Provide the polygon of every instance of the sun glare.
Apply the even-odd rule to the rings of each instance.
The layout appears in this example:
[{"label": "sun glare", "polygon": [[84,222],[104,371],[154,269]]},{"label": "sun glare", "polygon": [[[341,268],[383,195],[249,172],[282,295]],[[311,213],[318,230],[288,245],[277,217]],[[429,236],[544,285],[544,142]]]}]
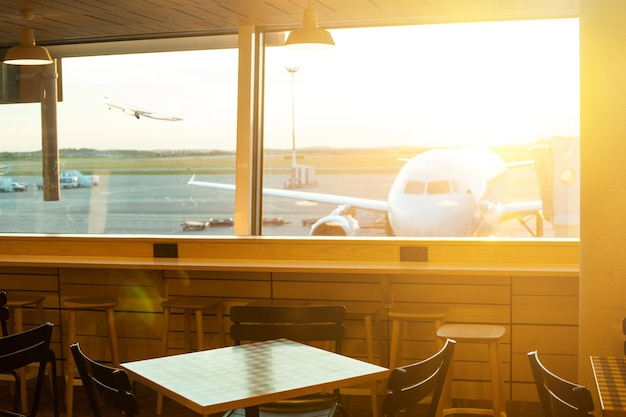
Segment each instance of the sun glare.
[{"label": "sun glare", "polygon": [[[578,19],[449,24],[332,30],[337,48],[296,55],[293,50],[282,47],[268,47],[266,55],[264,129],[264,143],[267,148],[290,149],[295,130],[298,147],[324,146],[339,147],[376,147],[393,145],[434,146],[531,142],[551,136],[578,136],[579,130]],[[237,77],[237,50],[230,50],[175,52],[177,59],[165,59],[168,53],[119,55],[65,59],[63,63],[63,102],[59,104],[59,143],[61,147],[136,149],[236,149]],[[0,108],[4,132],[15,139],[5,144],[6,151],[40,149],[40,126],[25,130],[23,119],[38,120],[39,108],[34,106],[5,105]],[[183,120],[175,123],[140,121],[107,110],[102,103],[103,95],[164,111],[179,107]],[[292,78],[286,66],[299,68]]]}]

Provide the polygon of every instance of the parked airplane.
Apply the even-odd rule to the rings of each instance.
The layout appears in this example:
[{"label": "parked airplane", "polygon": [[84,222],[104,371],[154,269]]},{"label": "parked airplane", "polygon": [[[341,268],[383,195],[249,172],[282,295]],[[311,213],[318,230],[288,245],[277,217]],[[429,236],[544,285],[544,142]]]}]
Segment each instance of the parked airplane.
[{"label": "parked airplane", "polygon": [[[310,235],[335,235],[354,236],[360,233],[358,221],[352,216],[356,208],[386,213],[386,231],[388,235],[420,237],[442,237],[485,236],[493,233],[501,220],[515,216],[526,226],[524,219],[531,215],[538,219],[534,231],[527,227],[532,234],[541,236],[542,232],[542,201],[538,200],[504,203],[507,183],[506,174],[509,167],[496,153],[486,148],[443,148],[426,151],[410,159],[399,172],[390,189],[387,200],[378,200],[294,190],[263,188],[264,195],[290,198],[339,205],[331,213],[315,222],[311,227]],[[187,184],[234,191],[234,185],[197,181],[194,174]]]},{"label": "parked airplane", "polygon": [[159,120],[176,121],[181,121],[182,118],[169,114],[161,113],[150,110],[119,101],[108,97],[104,97],[104,103],[110,108],[117,108],[122,110],[125,114],[133,116],[138,119],[142,117],[146,117]]}]

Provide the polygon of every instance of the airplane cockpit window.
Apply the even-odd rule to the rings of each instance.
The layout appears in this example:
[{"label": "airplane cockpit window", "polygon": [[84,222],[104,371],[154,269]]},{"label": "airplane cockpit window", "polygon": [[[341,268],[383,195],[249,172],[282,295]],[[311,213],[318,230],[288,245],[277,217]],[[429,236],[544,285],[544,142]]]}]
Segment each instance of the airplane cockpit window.
[{"label": "airplane cockpit window", "polygon": [[409,180],[406,184],[404,192],[406,193],[404,194],[409,194],[420,195],[425,193],[425,189],[426,183],[421,181],[417,181]]},{"label": "airplane cockpit window", "polygon": [[449,180],[443,180],[439,181],[432,181],[427,184],[427,193],[431,195],[450,193],[451,189]]},{"label": "airplane cockpit window", "polygon": [[451,180],[452,187],[452,191],[455,193],[471,193],[471,190],[467,182],[468,181],[456,179],[455,180]]}]

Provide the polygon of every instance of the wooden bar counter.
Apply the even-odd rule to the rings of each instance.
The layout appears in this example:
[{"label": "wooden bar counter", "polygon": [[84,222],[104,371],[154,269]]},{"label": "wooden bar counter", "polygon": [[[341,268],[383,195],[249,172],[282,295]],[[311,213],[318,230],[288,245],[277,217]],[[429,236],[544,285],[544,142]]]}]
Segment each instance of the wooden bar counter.
[{"label": "wooden bar counter", "polygon": [[[349,306],[376,302],[402,304],[418,303],[447,305],[449,312],[445,322],[497,324],[505,326],[506,335],[501,344],[506,400],[538,401],[525,353],[536,349],[559,357],[560,374],[575,380],[577,371],[578,307],[578,241],[490,241],[421,241],[392,238],[388,239],[258,238],[231,237],[210,239],[43,236],[0,236],[0,288],[8,291],[45,295],[46,318],[55,323],[54,347],[60,360],[64,360],[62,347],[66,336],[66,313],[61,307],[62,300],[69,297],[100,295],[115,296],[119,301],[116,312],[121,361],[131,361],[159,356],[162,318],[161,301],[173,296],[197,295],[221,298],[226,306],[224,328],[228,331],[228,306],[257,299],[283,299],[339,303]],[[456,351],[464,366],[455,366],[452,396],[471,390],[469,397],[489,399],[489,370],[482,352],[470,347]],[[97,360],[109,360],[106,346],[106,328],[95,318],[84,322],[78,330],[85,350]],[[408,360],[422,358],[430,354],[433,346],[429,330],[416,323],[407,328],[403,356]],[[345,353],[359,359],[367,359],[363,321],[349,320],[346,324]],[[183,317],[173,317],[174,332],[170,346],[183,352]],[[212,330],[205,334],[205,347],[218,346],[218,334]],[[384,307],[381,333],[387,344],[388,324]],[[207,312],[205,329],[213,329],[211,316]],[[35,315],[25,317],[25,325],[36,323]]]}]

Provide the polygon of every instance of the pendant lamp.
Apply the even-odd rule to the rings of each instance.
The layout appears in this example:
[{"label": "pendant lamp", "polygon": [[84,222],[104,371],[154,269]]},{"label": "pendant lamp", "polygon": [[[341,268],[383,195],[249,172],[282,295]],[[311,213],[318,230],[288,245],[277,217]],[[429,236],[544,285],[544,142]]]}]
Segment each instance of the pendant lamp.
[{"label": "pendant lamp", "polygon": [[311,8],[304,10],[303,27],[292,30],[289,35],[285,43],[286,46],[311,49],[333,47],[335,44],[331,34],[325,29],[318,27],[317,14],[315,10]]},{"label": "pendant lamp", "polygon": [[33,18],[33,12],[30,10],[22,10],[21,13],[22,18],[26,20],[26,26],[22,29],[21,40],[20,44],[9,49],[5,57],[4,63],[15,65],[42,65],[51,64],[53,61],[47,49],[41,46],[36,45],[35,42],[33,29],[28,26],[28,22]]}]

